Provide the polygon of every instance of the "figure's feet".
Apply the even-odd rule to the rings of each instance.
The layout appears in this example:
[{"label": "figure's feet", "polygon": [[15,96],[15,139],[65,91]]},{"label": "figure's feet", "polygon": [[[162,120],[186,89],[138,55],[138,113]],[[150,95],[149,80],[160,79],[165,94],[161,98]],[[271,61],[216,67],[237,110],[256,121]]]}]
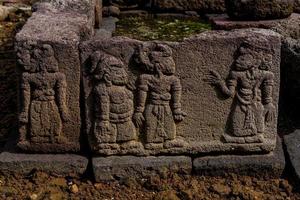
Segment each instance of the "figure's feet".
[{"label": "figure's feet", "polygon": [[98,148],[101,150],[119,150],[120,148],[120,146],[116,143],[100,143],[102,144],[98,144]]},{"label": "figure's feet", "polygon": [[68,143],[68,139],[66,137],[62,136],[57,136],[56,135],[55,140],[58,144],[64,144]]},{"label": "figure's feet", "polygon": [[223,137],[225,143],[229,143],[242,144],[261,143],[265,142],[264,141],[264,137],[263,134],[256,135],[252,136],[242,137],[237,137],[231,136],[227,134],[224,134]]},{"label": "figure's feet", "polygon": [[179,137],[177,138],[176,138],[173,140],[169,140],[165,141],[164,146],[164,148],[168,149],[173,148],[180,148],[184,147],[188,145],[188,143],[183,139]]},{"label": "figure's feet", "polygon": [[145,145],[145,149],[152,150],[160,150],[164,148],[163,143],[148,143],[146,144]]},{"label": "figure's feet", "polygon": [[122,143],[121,148],[122,149],[128,150],[131,149],[142,149],[143,147],[143,145],[141,143],[134,140],[130,141]]},{"label": "figure's feet", "polygon": [[22,148],[23,147],[31,145],[30,144],[30,142],[26,140],[20,140],[17,144],[17,146]]},{"label": "figure's feet", "polygon": [[31,143],[51,143],[51,141],[49,137],[31,137],[30,140]]}]

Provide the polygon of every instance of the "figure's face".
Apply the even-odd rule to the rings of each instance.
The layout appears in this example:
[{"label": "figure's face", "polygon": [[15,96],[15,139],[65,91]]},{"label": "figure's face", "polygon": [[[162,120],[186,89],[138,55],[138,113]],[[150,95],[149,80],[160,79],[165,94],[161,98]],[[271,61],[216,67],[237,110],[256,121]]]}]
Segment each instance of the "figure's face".
[{"label": "figure's face", "polygon": [[176,69],[175,68],[175,63],[172,57],[170,56],[166,57],[157,55],[153,56],[152,57],[152,63],[156,65],[161,72],[166,75],[172,75],[174,74]]},{"label": "figure's face", "polygon": [[124,68],[123,62],[115,58],[112,58],[108,64],[109,64],[109,75],[108,79],[112,82],[113,85],[126,85],[128,82],[128,78],[127,73]]},{"label": "figure's face", "polygon": [[241,47],[239,51],[239,57],[236,59],[235,64],[236,68],[240,70],[245,70],[253,68],[258,68],[261,62],[260,59],[255,56],[250,52],[252,51],[243,47]]}]

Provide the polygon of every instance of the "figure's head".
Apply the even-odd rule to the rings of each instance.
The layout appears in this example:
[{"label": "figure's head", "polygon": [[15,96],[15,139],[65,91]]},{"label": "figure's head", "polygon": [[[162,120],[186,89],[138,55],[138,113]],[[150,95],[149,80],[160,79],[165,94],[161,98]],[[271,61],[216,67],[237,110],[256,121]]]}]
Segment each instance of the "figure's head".
[{"label": "figure's head", "polygon": [[272,62],[271,48],[268,41],[264,38],[260,37],[256,38],[250,37],[252,38],[248,38],[243,42],[238,51],[238,56],[236,60],[235,61],[235,69],[241,71],[252,69],[252,68],[269,69]]},{"label": "figure's head", "polygon": [[154,69],[157,70],[161,71],[163,74],[168,75],[172,75],[174,74],[176,69],[176,65],[174,60],[172,56],[172,50],[169,46],[161,44],[157,44],[155,48],[150,52],[149,56],[150,62],[154,65]]},{"label": "figure's head", "polygon": [[91,58],[92,64],[91,72],[96,80],[100,80],[104,81],[108,85],[126,85],[128,82],[128,76],[123,63],[121,60],[113,56],[96,51],[96,52],[92,54]]},{"label": "figure's head", "polygon": [[40,51],[39,60],[40,70],[42,71],[53,72],[57,72],[59,71],[58,62],[55,57],[55,54],[53,49],[51,45],[45,44],[41,46]]}]

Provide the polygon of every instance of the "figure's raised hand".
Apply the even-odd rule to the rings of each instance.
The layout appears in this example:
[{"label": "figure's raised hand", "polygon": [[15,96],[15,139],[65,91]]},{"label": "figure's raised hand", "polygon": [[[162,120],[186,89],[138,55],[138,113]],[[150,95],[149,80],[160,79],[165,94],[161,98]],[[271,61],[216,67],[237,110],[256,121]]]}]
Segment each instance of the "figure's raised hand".
[{"label": "figure's raised hand", "polygon": [[210,70],[209,75],[208,73],[208,78],[205,80],[212,85],[218,85],[222,84],[223,79],[222,79],[221,75],[217,72],[213,70]]},{"label": "figure's raised hand", "polygon": [[133,120],[136,126],[140,128],[140,126],[141,128],[143,124],[145,120],[145,119],[143,115],[144,114],[140,112],[136,112],[133,116]]}]

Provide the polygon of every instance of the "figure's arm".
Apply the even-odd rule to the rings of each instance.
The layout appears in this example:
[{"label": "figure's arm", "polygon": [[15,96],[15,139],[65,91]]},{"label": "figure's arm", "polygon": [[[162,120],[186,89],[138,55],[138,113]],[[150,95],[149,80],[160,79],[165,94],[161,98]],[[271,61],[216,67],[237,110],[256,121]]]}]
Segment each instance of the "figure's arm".
[{"label": "figure's arm", "polygon": [[23,73],[21,83],[21,95],[23,103],[22,105],[21,112],[19,117],[19,121],[23,123],[28,123],[29,110],[31,98],[31,90],[29,80],[28,73]]},{"label": "figure's arm", "polygon": [[104,121],[109,122],[109,117],[110,109],[109,104],[110,102],[108,93],[107,89],[105,85],[98,85],[96,89],[95,96],[95,117],[100,121]]},{"label": "figure's arm", "polygon": [[265,80],[263,82],[261,90],[262,90],[262,102],[265,106],[265,112],[264,110],[265,116],[265,118],[267,123],[271,123],[274,122],[276,114],[276,109],[273,103],[273,94],[274,78],[274,74],[270,72],[267,72]]},{"label": "figure's arm", "polygon": [[145,106],[147,98],[148,88],[148,82],[146,77],[145,76],[141,76],[139,79],[138,93],[137,100],[137,104],[134,116],[134,120],[137,126],[140,127],[142,126],[144,120],[145,120],[143,116],[144,110],[145,110]]},{"label": "figure's arm", "polygon": [[174,80],[171,86],[171,95],[172,99],[171,106],[173,111],[174,119],[177,121],[183,121],[185,116],[186,116],[186,112],[185,114],[182,110],[181,102],[182,92],[182,87],[179,78],[178,78],[174,76]]},{"label": "figure's arm", "polygon": [[60,73],[59,76],[57,87],[57,101],[59,110],[61,114],[62,120],[65,121],[69,120],[69,115],[68,108],[66,102],[66,95],[67,85],[66,78],[64,74]]},{"label": "figure's arm", "polygon": [[96,117],[95,124],[95,133],[98,132],[105,133],[109,131],[110,115],[109,117],[110,111],[110,98],[107,90],[107,86],[105,84],[101,84],[96,87],[94,95],[95,95],[95,119]]},{"label": "figure's arm", "polygon": [[230,72],[229,76],[227,80],[228,81],[224,81],[218,72],[214,71],[209,72],[211,73],[208,80],[212,85],[215,85],[220,88],[221,92],[230,97],[233,97],[235,93],[235,91],[237,84],[237,77],[235,73],[234,72]]}]

